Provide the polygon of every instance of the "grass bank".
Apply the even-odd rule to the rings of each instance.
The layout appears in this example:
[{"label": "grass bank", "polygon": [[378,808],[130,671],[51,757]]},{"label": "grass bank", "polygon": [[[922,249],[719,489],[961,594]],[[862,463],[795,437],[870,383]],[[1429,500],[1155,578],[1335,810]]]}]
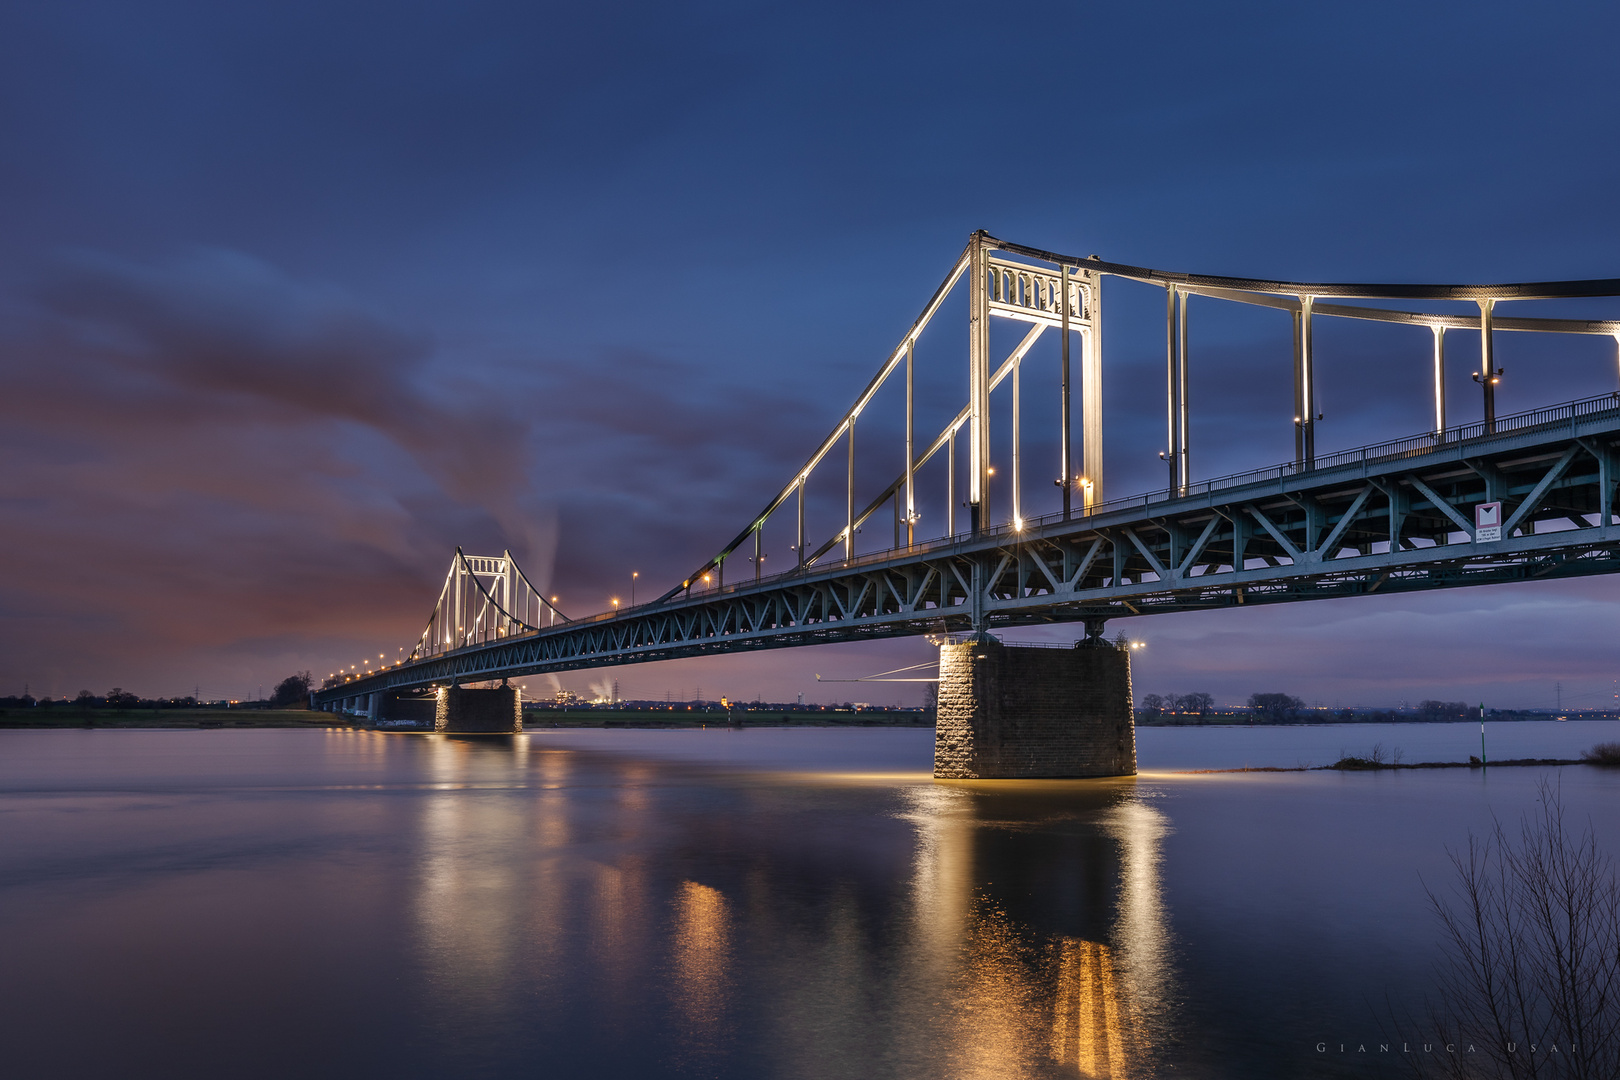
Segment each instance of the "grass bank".
[{"label": "grass bank", "polygon": [[0,710],[0,729],[72,729],[95,728],[118,729],[169,728],[293,728],[351,726],[344,717],[330,713],[302,710],[238,709],[135,709],[127,710],[97,709],[83,710],[76,707],[61,707],[43,709],[37,708]]}]

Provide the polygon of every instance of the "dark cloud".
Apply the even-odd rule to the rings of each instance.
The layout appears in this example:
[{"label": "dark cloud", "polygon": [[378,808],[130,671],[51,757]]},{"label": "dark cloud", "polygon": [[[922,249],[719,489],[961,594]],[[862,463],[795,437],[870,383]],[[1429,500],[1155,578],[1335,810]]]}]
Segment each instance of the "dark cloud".
[{"label": "dark cloud", "polygon": [[386,324],[335,292],[295,282],[263,262],[238,253],[214,249],[164,267],[137,266],[102,255],[80,255],[64,262],[38,293],[68,335],[97,358],[153,382],[155,390],[214,399],[219,404],[265,409],[289,423],[317,419],[352,422],[376,430],[410,453],[450,492],[493,504],[523,495],[522,427],[501,401],[452,401],[448,387],[430,391],[420,383],[432,345],[427,336]]},{"label": "dark cloud", "polygon": [[[471,529],[512,544],[539,539],[549,561],[551,542],[527,481],[526,431],[501,399],[433,385],[430,339],[388,324],[334,290],[306,285],[241,254],[211,250],[159,267],[82,254],[60,263],[36,292],[43,317],[7,343],[0,369],[14,417],[4,434],[12,509],[1,521],[10,550],[28,551],[35,572],[6,583],[5,602],[14,620],[71,626],[80,680],[121,669],[125,685],[142,685],[142,668],[263,635],[388,636],[402,614],[424,615],[423,585],[449,558],[448,524],[482,516],[489,524]],[[23,669],[42,667],[61,641],[33,634],[16,650]]]}]

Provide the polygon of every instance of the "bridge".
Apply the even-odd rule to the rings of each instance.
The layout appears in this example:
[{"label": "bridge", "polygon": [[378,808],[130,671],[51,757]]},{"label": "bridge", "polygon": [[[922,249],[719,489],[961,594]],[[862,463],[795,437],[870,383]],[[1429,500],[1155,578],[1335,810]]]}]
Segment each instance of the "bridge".
[{"label": "bridge", "polygon": [[[1173,273],[1014,245],[979,232],[860,395],[799,469],[735,537],[654,601],[585,618],[566,618],[511,559],[455,553],[428,623],[404,663],[331,679],[314,695],[318,708],[353,706],[404,691],[611,665],[903,635],[936,635],[983,658],[991,629],[1068,622],[1084,624],[1086,647],[1100,649],[1107,620],[1147,614],[1606,573],[1620,570],[1620,534],[1614,515],[1620,394],[1612,391],[1527,412],[1497,415],[1497,333],[1596,335],[1620,343],[1620,321],[1504,316],[1498,307],[1511,301],[1588,299],[1620,295],[1620,279],[1483,285],[1297,283]],[[1202,480],[1193,477],[1188,302],[1195,297],[1282,311],[1293,323],[1293,460],[1265,468]],[[1399,440],[1319,454],[1313,327],[1322,317],[1404,325],[1429,335],[1433,424]],[[1165,488],[1125,497],[1104,497],[1102,281],[1111,277],[1162,287],[1166,298]],[[917,430],[916,352],[948,297],[967,291],[967,400],[939,429]],[[1058,379],[1035,400],[1056,399],[1056,485],[1029,490],[1023,370],[1035,345],[1047,333],[1058,335]],[[1453,330],[1477,331],[1481,421],[1448,423],[1446,335]],[[857,428],[893,380],[886,402],[902,414],[903,446],[857,454]],[[817,472],[839,479],[841,520],[815,544],[807,526]],[[940,534],[925,538],[919,506],[925,481],[943,508]],[[794,557],[785,571],[765,573],[766,538],[785,535]],[[858,551],[856,537],[888,517],[893,543],[880,551]],[[992,394],[1011,424],[1001,435],[1002,478],[992,458]],[[993,321],[1024,331],[1005,357],[991,352]],[[1433,301],[1470,303],[1478,315],[1406,309]],[[1593,384],[1614,385],[1615,366],[1594,367]]]}]

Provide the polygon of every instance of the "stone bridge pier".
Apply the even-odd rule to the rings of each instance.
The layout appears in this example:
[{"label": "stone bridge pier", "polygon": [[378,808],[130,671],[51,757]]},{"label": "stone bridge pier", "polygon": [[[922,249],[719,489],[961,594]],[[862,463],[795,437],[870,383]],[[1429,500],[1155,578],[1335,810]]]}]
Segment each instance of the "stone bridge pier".
[{"label": "stone bridge pier", "polygon": [[522,731],[521,701],[518,688],[504,685],[493,689],[472,689],[456,686],[442,687],[437,692],[434,726],[436,731],[452,733],[513,733]]},{"label": "stone bridge pier", "polygon": [[1061,778],[1126,776],[1137,774],[1129,652],[1093,636],[1071,648],[1008,646],[983,633],[968,642],[941,645],[934,777],[953,779]]}]

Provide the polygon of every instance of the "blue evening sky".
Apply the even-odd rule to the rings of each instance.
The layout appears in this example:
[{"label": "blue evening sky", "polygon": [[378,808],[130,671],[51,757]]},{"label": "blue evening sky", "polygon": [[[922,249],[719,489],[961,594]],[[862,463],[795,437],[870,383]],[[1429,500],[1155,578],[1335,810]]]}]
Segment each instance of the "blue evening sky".
[{"label": "blue evening sky", "polygon": [[[1228,4],[906,5],[14,2],[0,9],[0,530],[0,693],[135,692],[245,697],[302,667],[318,674],[413,643],[454,550],[514,552],[572,614],[603,610],[639,570],[638,600],[660,592],[738,531],[830,428],[919,312],[973,229],[1048,249],[1176,270],[1303,280],[1504,281],[1617,276],[1617,9],[1603,4]],[[1277,689],[1334,705],[1480,697],[1508,706],[1603,704],[1614,692],[1617,582],[1592,579],[1136,620],[1113,626],[1141,639],[1137,692],[1209,690],[1222,703]],[[1204,302],[1193,310],[1195,474],[1207,476],[1280,461],[1292,452],[1287,320]],[[581,693],[617,674],[623,694],[912,701],[916,684],[816,685],[928,658],[924,642],[764,653],[562,677]],[[1319,330],[1323,450],[1419,431],[1428,423],[1427,332],[1327,324]],[[1116,282],[1106,294],[1107,483],[1115,496],[1162,485],[1163,292]],[[1613,342],[1511,338],[1500,343],[1504,412],[1617,389]],[[920,354],[925,414],[953,411],[965,385],[965,315],[948,305]],[[1457,335],[1452,417],[1478,416],[1465,335]],[[1053,351],[1034,353],[1025,386],[1033,417],[1051,403]],[[873,416],[871,485],[889,481],[895,420]],[[1050,500],[1050,430],[1031,435],[1028,490]],[[838,476],[816,502],[831,531]],[[782,537],[766,566],[792,558]]]}]

